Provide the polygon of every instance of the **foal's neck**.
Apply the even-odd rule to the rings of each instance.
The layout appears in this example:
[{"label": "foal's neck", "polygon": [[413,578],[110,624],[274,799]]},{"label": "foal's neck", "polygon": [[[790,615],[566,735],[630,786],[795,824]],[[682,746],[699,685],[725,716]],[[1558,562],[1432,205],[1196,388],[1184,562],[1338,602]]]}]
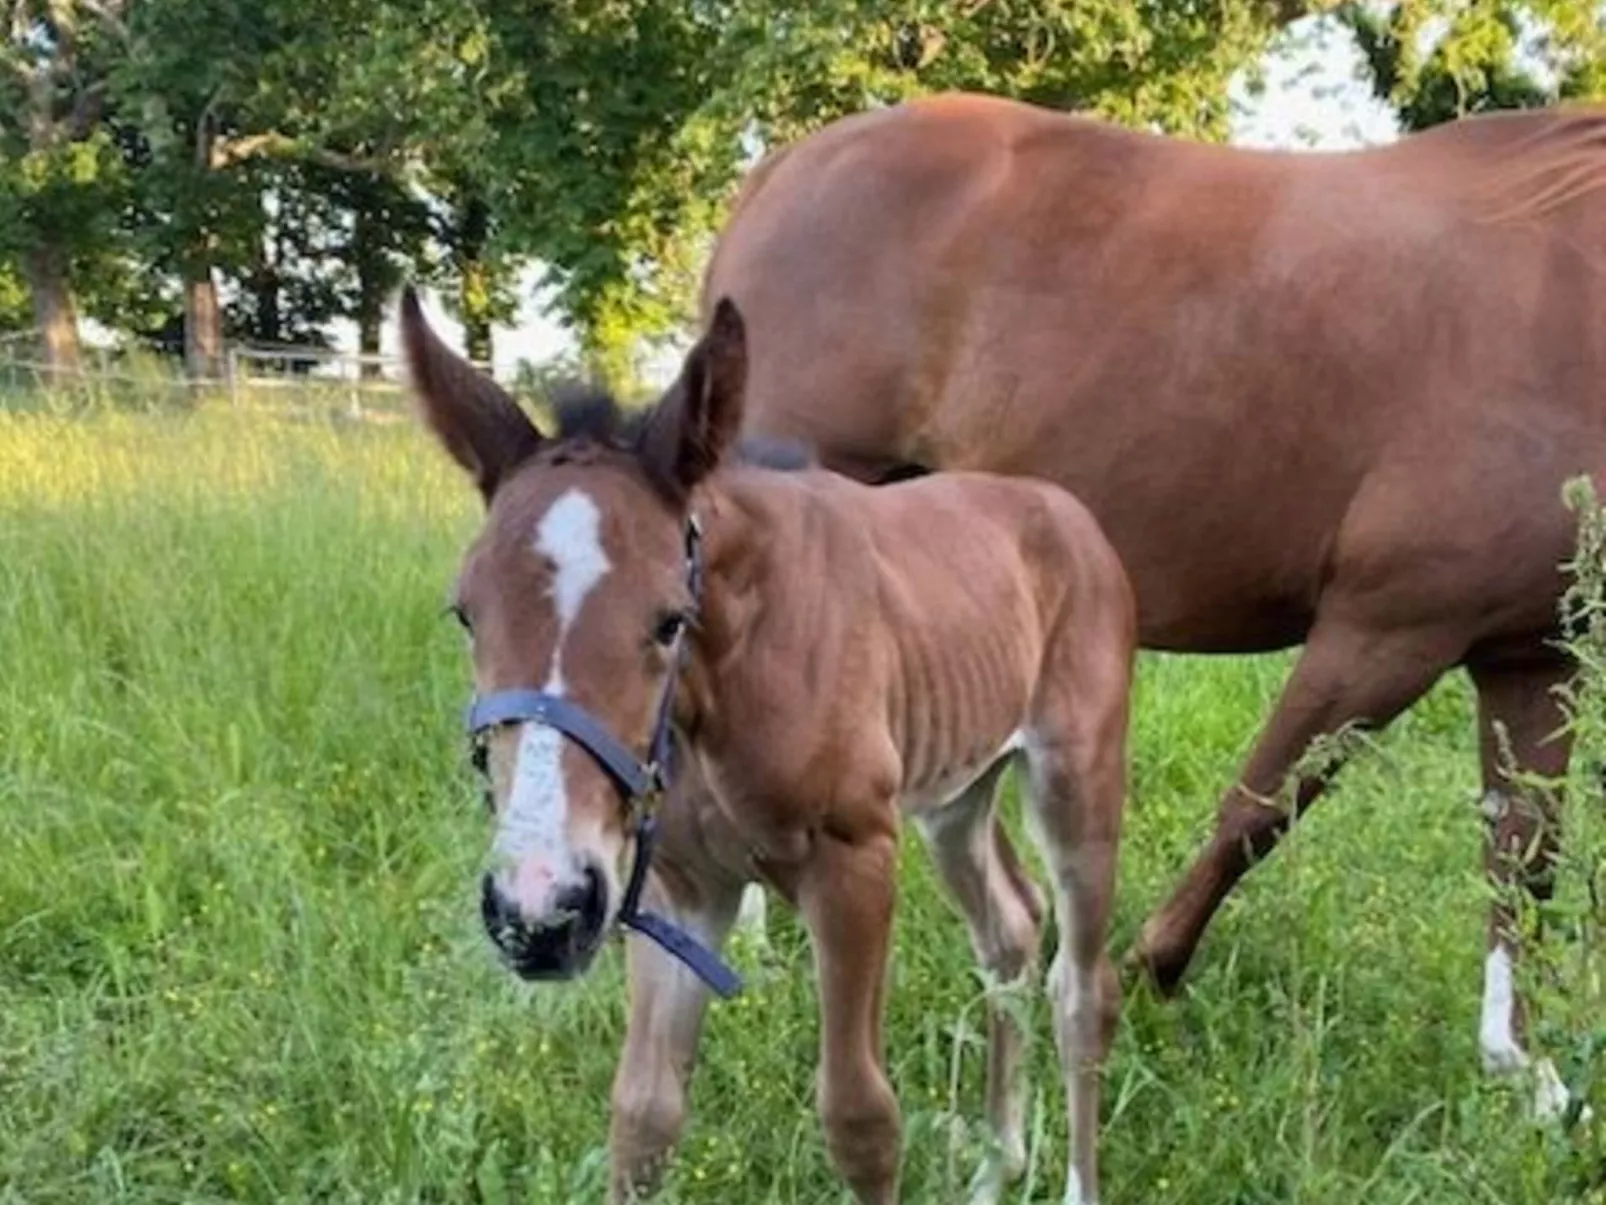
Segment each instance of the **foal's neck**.
[{"label": "foal's neck", "polygon": [[761,679],[781,663],[800,664],[811,656],[828,656],[831,619],[853,605],[851,597],[830,580],[833,549],[840,544],[839,525],[817,494],[812,473],[736,467],[718,472],[699,489],[692,505],[703,526],[706,573],[701,619],[695,634],[695,654],[688,668],[688,692],[697,717],[717,716],[738,703],[732,693],[749,702],[765,692]]}]

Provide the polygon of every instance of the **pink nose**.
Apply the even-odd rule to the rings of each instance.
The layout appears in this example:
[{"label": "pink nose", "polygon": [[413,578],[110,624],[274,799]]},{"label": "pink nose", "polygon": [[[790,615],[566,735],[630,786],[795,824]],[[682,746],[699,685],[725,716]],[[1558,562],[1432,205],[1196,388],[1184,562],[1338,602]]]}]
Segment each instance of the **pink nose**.
[{"label": "pink nose", "polygon": [[514,869],[508,892],[510,899],[520,913],[528,917],[541,917],[549,911],[552,897],[558,881],[557,869],[552,861],[536,857],[528,857],[519,862]]}]

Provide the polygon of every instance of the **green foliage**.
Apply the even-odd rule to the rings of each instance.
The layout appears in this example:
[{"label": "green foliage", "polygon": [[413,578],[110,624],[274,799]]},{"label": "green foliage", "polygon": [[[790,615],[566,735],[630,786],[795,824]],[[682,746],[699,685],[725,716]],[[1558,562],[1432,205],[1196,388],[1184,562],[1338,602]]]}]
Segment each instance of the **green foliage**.
[{"label": "green foliage", "polygon": [[[697,158],[683,132],[717,87],[718,15],[698,5],[659,0],[575,0],[545,6],[534,19],[519,6],[492,6],[495,62],[516,67],[479,180],[497,219],[497,245],[550,265],[557,307],[573,322],[590,357],[612,379],[627,375],[628,347],[637,336],[663,332],[684,315],[686,296],[662,290],[656,266],[670,258],[670,249],[691,230],[705,228],[711,180],[726,164]],[[727,156],[734,150],[708,144],[703,149]]]},{"label": "green foliage", "polygon": [[27,330],[32,326],[33,318],[31,302],[27,286],[15,269],[0,261],[0,333],[11,333]]},{"label": "green foliage", "polygon": [[[943,89],[979,89],[1197,138],[1218,139],[1227,131],[1229,81],[1255,69],[1276,31],[1328,0],[1074,0],[781,4],[771,0],[556,0],[533,7],[496,0],[95,0],[57,0],[0,49],[0,264],[44,243],[65,248],[81,310],[122,330],[172,330],[182,302],[178,279],[206,266],[229,282],[231,331],[319,340],[337,318],[357,317],[371,334],[378,307],[406,275],[437,286],[483,352],[491,323],[511,318],[519,269],[533,260],[548,268],[555,310],[574,327],[589,366],[627,391],[651,342],[684,333],[708,242],[751,155],[848,113]],[[1414,129],[1475,109],[1606,93],[1606,56],[1596,7],[1576,0],[1401,0],[1389,6],[1347,4],[1340,12],[1361,43],[1376,88]]]},{"label": "green foliage", "polygon": [[1339,11],[1352,30],[1368,66],[1376,94],[1395,108],[1405,129],[1421,130],[1468,113],[1492,109],[1534,107],[1555,103],[1558,99],[1606,96],[1606,30],[1591,5],[1574,0],[1402,0],[1385,10],[1351,2]]},{"label": "green foliage", "polygon": [[0,261],[14,277],[26,279],[20,267],[30,252],[53,252],[69,288],[100,294],[125,286],[133,272],[123,253],[117,214],[129,203],[132,180],[111,132],[103,123],[107,72],[115,41],[105,23],[69,0],[41,8],[33,22],[20,20],[26,9],[16,0],[0,10],[7,19],[6,38],[0,45]]}]

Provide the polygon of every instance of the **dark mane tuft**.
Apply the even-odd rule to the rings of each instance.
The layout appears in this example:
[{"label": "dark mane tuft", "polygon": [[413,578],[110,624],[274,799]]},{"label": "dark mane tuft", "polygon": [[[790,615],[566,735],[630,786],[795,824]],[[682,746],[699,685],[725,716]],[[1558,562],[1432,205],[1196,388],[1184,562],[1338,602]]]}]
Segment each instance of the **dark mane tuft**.
[{"label": "dark mane tuft", "polygon": [[[552,446],[587,443],[639,455],[645,430],[657,407],[634,410],[624,408],[608,390],[595,384],[571,380],[552,384],[546,397],[556,423],[556,430],[550,442]],[[758,435],[741,437],[731,455],[732,463],[782,472],[796,472],[818,466],[812,447],[800,440]]]},{"label": "dark mane tuft", "polygon": [[612,394],[600,387],[579,382],[563,382],[553,387],[549,398],[557,423],[556,441],[586,440],[607,446],[633,448],[642,422],[641,413],[627,413]]}]

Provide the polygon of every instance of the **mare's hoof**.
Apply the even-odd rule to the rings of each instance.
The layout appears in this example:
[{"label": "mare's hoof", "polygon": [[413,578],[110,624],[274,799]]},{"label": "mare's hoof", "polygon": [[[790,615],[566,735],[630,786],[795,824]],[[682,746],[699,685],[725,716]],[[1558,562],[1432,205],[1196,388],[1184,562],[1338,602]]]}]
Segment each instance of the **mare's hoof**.
[{"label": "mare's hoof", "polygon": [[[1541,1058],[1526,1071],[1532,1093],[1531,1112],[1534,1121],[1541,1125],[1561,1125],[1569,1122],[1574,1098],[1549,1058]],[[1593,1111],[1586,1102],[1581,1104],[1577,1117],[1579,1123],[1586,1124],[1593,1119]]]},{"label": "mare's hoof", "polygon": [[1158,996],[1164,999],[1173,999],[1180,993],[1189,959],[1188,954],[1153,949],[1146,940],[1141,940],[1124,955],[1121,966],[1123,991],[1129,991],[1140,981],[1148,983]]}]

